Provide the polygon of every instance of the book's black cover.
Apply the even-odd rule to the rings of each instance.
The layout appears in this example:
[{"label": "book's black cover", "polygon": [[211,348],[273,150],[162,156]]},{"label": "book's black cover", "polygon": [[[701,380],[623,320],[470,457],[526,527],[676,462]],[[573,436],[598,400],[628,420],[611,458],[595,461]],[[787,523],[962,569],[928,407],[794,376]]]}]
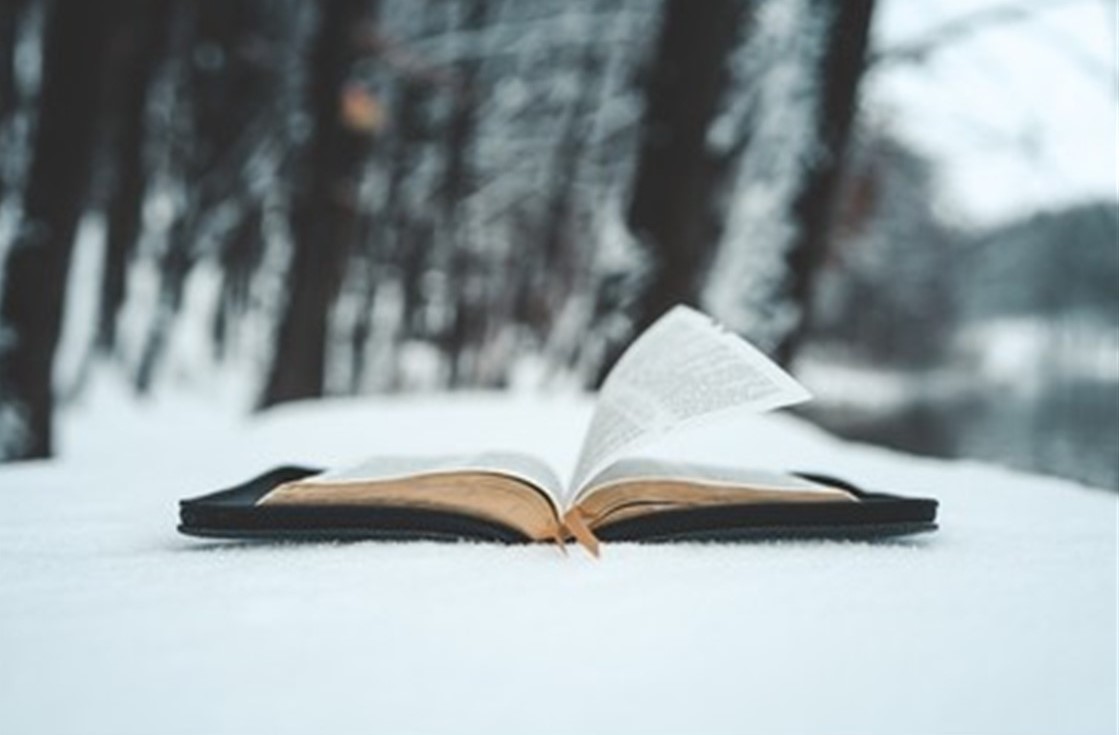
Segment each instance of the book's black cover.
[{"label": "book's black cover", "polygon": [[511,543],[530,541],[528,537],[506,526],[460,514],[423,509],[361,505],[324,505],[320,506],[256,505],[257,501],[278,485],[316,474],[323,470],[296,466],[284,466],[273,469],[237,486],[180,502],[180,531],[185,534],[204,537],[306,540],[378,539],[389,540],[456,540],[465,539]]},{"label": "book's black cover", "polygon": [[[518,531],[498,523],[461,514],[422,509],[363,505],[255,505],[259,499],[278,485],[315,474],[322,470],[306,467],[288,466],[275,468],[235,487],[180,501],[180,533],[202,537],[275,540],[344,540],[357,539],[457,541],[468,540],[504,543],[525,543],[532,540]],[[786,538],[878,538],[934,530],[936,526],[937,500],[868,492],[836,478],[802,472],[805,478],[846,489],[858,497],[859,503],[758,503],[663,511],[597,526],[594,534],[603,541],[670,542],[677,541],[733,541]]]}]

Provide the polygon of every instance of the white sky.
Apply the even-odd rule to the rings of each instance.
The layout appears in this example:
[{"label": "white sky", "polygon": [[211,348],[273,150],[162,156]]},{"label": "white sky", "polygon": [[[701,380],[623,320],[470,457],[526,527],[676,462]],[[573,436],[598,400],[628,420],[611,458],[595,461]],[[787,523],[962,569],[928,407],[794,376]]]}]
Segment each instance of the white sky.
[{"label": "white sky", "polygon": [[993,223],[1037,209],[1047,209],[1087,198],[1117,198],[1117,135],[1119,118],[1116,7],[1112,0],[937,0],[886,0],[879,6],[874,35],[880,51],[921,38],[944,23],[989,9],[1017,6],[1028,10],[1028,19],[988,25],[973,35],[955,39],[920,63],[893,63],[875,70],[868,80],[868,112],[939,163],[944,204],[963,221],[979,224]]}]

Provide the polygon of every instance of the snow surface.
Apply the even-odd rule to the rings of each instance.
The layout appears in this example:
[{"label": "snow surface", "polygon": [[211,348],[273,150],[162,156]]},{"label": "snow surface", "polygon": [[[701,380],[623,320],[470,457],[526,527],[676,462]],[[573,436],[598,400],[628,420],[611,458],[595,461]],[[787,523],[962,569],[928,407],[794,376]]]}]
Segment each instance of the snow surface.
[{"label": "snow surface", "polygon": [[231,484],[280,461],[339,463],[377,452],[448,452],[500,447],[534,452],[559,464],[572,462],[591,407],[587,399],[476,395],[334,401],[284,407],[252,420],[221,412],[219,394],[206,404],[179,399],[137,406],[99,388],[65,419],[64,460],[0,468],[0,733],[568,732],[1113,733],[1116,727],[1117,495],[977,464],[928,460],[841,442],[792,417],[777,415],[702,430],[661,443],[664,456],[827,471],[876,487],[941,499],[942,531],[887,543],[803,542],[662,546],[608,545],[601,561],[547,547],[375,543],[280,545],[199,541],[176,535],[176,499]]}]

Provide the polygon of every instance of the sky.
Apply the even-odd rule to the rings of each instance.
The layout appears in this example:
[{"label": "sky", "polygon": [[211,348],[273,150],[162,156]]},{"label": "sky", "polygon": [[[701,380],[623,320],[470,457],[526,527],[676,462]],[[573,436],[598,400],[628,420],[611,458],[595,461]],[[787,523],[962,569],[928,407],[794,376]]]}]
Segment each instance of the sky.
[{"label": "sky", "polygon": [[868,79],[868,115],[940,164],[940,189],[947,212],[967,224],[992,225],[1038,210],[1047,210],[1091,198],[1117,198],[1117,136],[1119,117],[1119,63],[1116,56],[1116,6],[1109,0],[887,0],[879,6],[874,32],[877,49],[885,52],[927,37],[931,30],[958,19],[992,14],[1008,8],[1023,9],[1023,18],[989,22],[971,33],[942,44],[921,62],[881,62]]}]

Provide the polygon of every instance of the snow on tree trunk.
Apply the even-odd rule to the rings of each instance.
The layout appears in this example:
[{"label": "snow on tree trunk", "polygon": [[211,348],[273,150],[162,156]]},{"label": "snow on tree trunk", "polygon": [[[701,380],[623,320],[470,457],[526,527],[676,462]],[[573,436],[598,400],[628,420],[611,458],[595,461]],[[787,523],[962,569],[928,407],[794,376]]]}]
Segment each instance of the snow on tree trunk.
[{"label": "snow on tree trunk", "polygon": [[725,233],[703,300],[708,309],[782,359],[789,360],[806,321],[812,282],[825,246],[839,171],[855,111],[873,0],[836,4],[819,0],[798,0],[786,3],[769,3],[761,6],[755,37],[745,44],[734,64],[743,95],[712,128],[713,144],[743,149]]}]

